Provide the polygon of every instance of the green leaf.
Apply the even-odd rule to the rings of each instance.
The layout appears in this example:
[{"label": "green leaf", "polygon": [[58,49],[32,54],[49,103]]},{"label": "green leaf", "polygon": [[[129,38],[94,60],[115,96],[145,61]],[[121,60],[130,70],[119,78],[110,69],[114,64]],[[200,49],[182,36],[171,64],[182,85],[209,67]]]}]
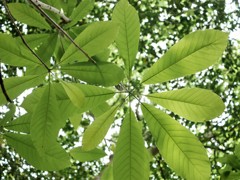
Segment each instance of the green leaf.
[{"label": "green leaf", "polygon": [[16,119],[5,125],[5,128],[11,130],[15,131],[29,134],[30,132],[30,123],[32,114],[28,113],[24,115],[19,117]]},{"label": "green leaf", "polygon": [[105,156],[106,155],[104,151],[96,148],[92,150],[88,151],[84,151],[81,147],[77,147],[75,148],[70,151],[70,155],[76,160],[81,161],[79,162],[92,161],[97,160]]},{"label": "green leaf", "polygon": [[16,66],[29,66],[34,65],[41,64],[35,56],[27,49],[23,43],[16,39],[6,34],[0,34],[0,40],[1,38],[0,45],[0,52],[1,62],[2,62],[9,65]]},{"label": "green leaf", "polygon": [[210,170],[210,164],[207,155],[206,151],[203,146],[193,134],[183,126],[179,123],[163,112],[147,104],[142,104],[142,109],[144,117],[150,130],[152,134],[156,141],[157,146],[164,159],[173,170],[184,178],[191,180],[197,179],[200,180],[205,180],[210,178],[211,171]]},{"label": "green leaf", "polygon": [[26,135],[10,133],[7,133],[4,135],[6,139],[8,144],[13,147],[16,151],[18,153],[29,163],[39,170],[54,171],[60,170],[70,166],[70,158],[68,154],[65,151],[58,143],[54,143],[49,146],[49,150],[44,155],[40,156],[37,150],[34,146],[32,141],[30,135]]},{"label": "green leaf", "polygon": [[82,120],[82,114],[75,114],[71,116],[70,115],[69,119],[74,128],[74,130],[77,130]]},{"label": "green leaf", "polygon": [[207,121],[205,120],[210,120],[218,116],[223,112],[225,107],[224,104],[218,95],[217,95],[211,91],[198,88],[182,88],[184,89],[170,91],[161,93],[156,93],[147,95],[147,96],[151,101],[160,105],[187,119],[190,120],[198,122]]},{"label": "green leaf", "polygon": [[65,28],[68,28],[74,25],[83,18],[93,9],[94,5],[94,0],[82,0],[79,4],[73,11],[70,17],[69,17],[71,20],[71,22],[66,25]]},{"label": "green leaf", "polygon": [[[118,31],[118,27],[115,23],[108,21],[110,22],[97,22],[90,25],[74,40],[89,56],[93,56],[97,54],[108,47],[115,39],[117,35]],[[76,45],[71,44],[61,59],[61,63],[67,64],[68,63],[75,61],[84,61],[88,60],[86,56],[80,51],[74,46]]]},{"label": "green leaf", "polygon": [[67,94],[71,101],[76,107],[81,108],[83,106],[85,97],[84,96],[84,95],[80,88],[75,85],[77,84],[71,83],[67,83],[63,81],[61,81],[61,83],[66,93]]},{"label": "green leaf", "polygon": [[97,117],[109,110],[111,107],[112,106],[109,106],[107,102],[103,102],[105,103],[100,104],[97,106],[91,109],[91,113],[96,117]]},{"label": "green leaf", "polygon": [[98,62],[95,64],[91,62],[82,62],[78,63],[74,63],[76,64],[62,66],[61,70],[66,73],[74,77],[84,81],[91,84],[95,84],[107,86],[110,86],[118,84],[124,77],[124,75],[123,70],[116,65],[112,63],[104,62]]},{"label": "green leaf", "polygon": [[104,170],[102,173],[101,178],[101,180],[114,180],[113,175],[113,164],[111,163],[109,164],[108,165]]},{"label": "green leaf", "polygon": [[46,22],[44,18],[32,8],[29,6],[23,3],[9,3],[8,6],[14,18],[19,21],[28,25],[41,28],[44,29],[51,29],[50,25]]},{"label": "green leaf", "polygon": [[107,61],[109,57],[110,51],[108,48],[99,53],[94,56],[93,59],[98,62],[107,62]]},{"label": "green leaf", "polygon": [[119,33],[116,39],[117,46],[121,57],[124,59],[127,75],[130,77],[132,70],[132,68],[134,64],[138,50],[139,41],[140,33],[140,24],[138,14],[134,7],[129,4],[127,0],[121,0],[116,6],[113,13],[113,22],[115,22],[119,24]]},{"label": "green leaf", "polygon": [[[49,33],[42,33],[40,34],[28,34],[23,36],[28,45],[33,49],[40,46],[42,44],[46,43],[48,38],[49,38]],[[21,43],[22,41],[20,37],[15,38]]]},{"label": "green leaf", "polygon": [[228,34],[217,30],[200,30],[186,36],[167,51],[168,52],[149,69],[145,73],[143,76],[142,82],[146,84],[150,84],[164,82],[170,80],[187,75],[193,74],[196,72],[203,70],[212,65],[220,58],[223,52],[227,45],[228,39]]},{"label": "green leaf", "polygon": [[144,145],[144,141],[142,135],[142,130],[140,124],[138,124],[133,112],[130,110],[126,115],[122,125],[119,137],[117,142],[113,160],[113,170],[114,180],[122,180],[139,179],[144,180],[144,179],[148,180],[149,178],[149,168],[145,168],[149,166],[149,162],[147,160],[147,152]]},{"label": "green leaf", "polygon": [[41,154],[47,152],[52,145],[52,143],[55,143],[58,135],[59,130],[64,124],[65,123],[62,118],[61,118],[55,93],[54,89],[51,85],[47,85],[44,89],[44,91],[39,101],[35,107],[35,109],[33,113],[30,125],[30,132],[32,139],[33,142],[36,148]]},{"label": "green leaf", "polygon": [[11,102],[8,106],[9,110],[10,111],[6,112],[4,117],[2,118],[4,119],[0,119],[0,127],[3,126],[5,127],[6,123],[11,121],[14,117],[15,112],[16,110],[16,106],[12,103]]},{"label": "green leaf", "polygon": [[[12,100],[16,98],[22,93],[26,90],[30,88],[38,85],[42,82],[44,78],[43,78],[44,76],[33,75],[33,76],[16,77],[12,77],[5,79],[4,80],[4,85],[6,89],[7,93]],[[4,93],[0,93],[0,105],[7,103],[7,102],[3,94]]]},{"label": "green leaf", "polygon": [[118,106],[113,106],[110,110],[106,111],[106,112],[95,119],[92,124],[88,127],[84,133],[82,142],[82,146],[83,150],[88,151],[89,151],[95,148],[103,139],[107,133],[110,127],[114,120],[114,116],[117,110]]}]

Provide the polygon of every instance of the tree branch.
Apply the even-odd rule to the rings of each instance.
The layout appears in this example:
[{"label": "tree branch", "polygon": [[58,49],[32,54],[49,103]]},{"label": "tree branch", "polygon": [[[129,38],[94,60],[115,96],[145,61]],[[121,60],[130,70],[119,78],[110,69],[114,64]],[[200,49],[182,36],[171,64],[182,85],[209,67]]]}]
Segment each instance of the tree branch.
[{"label": "tree branch", "polygon": [[77,49],[81,51],[88,59],[90,61],[94,63],[95,65],[96,63],[96,61],[91,58],[80,46],[76,44],[69,34],[59,25],[46,13],[42,10],[42,8],[34,3],[33,0],[28,0],[41,14],[43,16],[58,30],[72,42],[70,43],[73,43]]},{"label": "tree branch", "polygon": [[64,21],[65,22],[67,23],[71,21],[71,19],[66,16],[65,15],[63,11],[58,9],[54,7],[44,3],[39,0],[31,0],[31,2],[35,4],[37,6],[43,9],[49,10],[50,11],[54,13],[59,15]]},{"label": "tree branch", "polygon": [[3,4],[6,10],[7,14],[8,14],[11,21],[20,37],[23,43],[29,50],[41,63],[48,71],[49,72],[51,71],[41,58],[33,51],[25,40],[21,32],[18,28],[15,23],[15,19],[12,15],[7,5],[6,0],[3,0]]},{"label": "tree branch", "polygon": [[3,94],[8,102],[13,103],[13,102],[8,95],[6,90],[4,84],[1,71],[1,67],[0,70],[0,84]]}]

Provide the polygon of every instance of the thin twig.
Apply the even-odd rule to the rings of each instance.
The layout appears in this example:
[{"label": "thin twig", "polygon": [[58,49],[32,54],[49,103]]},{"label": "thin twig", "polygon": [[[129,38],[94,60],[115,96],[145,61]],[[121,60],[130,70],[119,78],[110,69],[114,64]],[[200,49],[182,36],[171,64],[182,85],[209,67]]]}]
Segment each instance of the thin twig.
[{"label": "thin twig", "polygon": [[44,62],[31,48],[25,40],[21,32],[18,28],[15,23],[15,19],[12,15],[7,5],[6,0],[3,0],[3,4],[6,10],[7,14],[8,14],[11,21],[20,37],[23,43],[28,49],[41,63],[48,71],[49,73],[51,70],[49,68]]},{"label": "thin twig", "polygon": [[67,23],[71,21],[71,19],[66,16],[65,16],[64,12],[50,5],[44,3],[38,0],[31,0],[34,4],[42,8],[43,9],[49,10],[50,11],[54,13],[59,15],[64,21],[65,22]]},{"label": "thin twig", "polygon": [[51,24],[57,29],[65,36],[72,42],[70,43],[73,43],[77,49],[81,51],[89,60],[95,64],[96,64],[96,61],[91,58],[80,46],[76,44],[76,43],[67,32],[52,19],[48,14],[43,11],[41,7],[37,6],[33,1],[34,0],[28,0],[42,15],[43,16],[49,21],[50,21]]},{"label": "thin twig", "polygon": [[6,90],[4,84],[1,71],[1,67],[0,70],[0,84],[3,94],[8,102],[13,103],[13,102],[8,95]]}]

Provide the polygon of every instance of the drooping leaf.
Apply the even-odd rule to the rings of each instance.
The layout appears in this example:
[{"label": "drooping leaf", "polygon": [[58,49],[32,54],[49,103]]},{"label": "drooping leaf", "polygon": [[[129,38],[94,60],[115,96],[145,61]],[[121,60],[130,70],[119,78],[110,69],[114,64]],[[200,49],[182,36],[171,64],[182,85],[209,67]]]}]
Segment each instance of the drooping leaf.
[{"label": "drooping leaf", "polygon": [[83,18],[93,9],[94,5],[94,0],[82,0],[79,4],[73,11],[70,17],[69,17],[71,20],[71,22],[67,24],[65,28],[68,28],[74,25]]},{"label": "drooping leaf", "polygon": [[149,172],[150,172],[149,168],[145,168],[149,166],[149,162],[147,160],[147,156],[146,152],[147,152],[144,145],[144,141],[142,135],[142,130],[137,121],[132,111],[130,110],[126,115],[121,128],[120,135],[119,135],[113,160],[113,170],[114,180],[123,180],[121,179],[127,180],[142,179],[140,180],[149,179]]},{"label": "drooping leaf", "polygon": [[182,88],[184,89],[170,91],[161,93],[156,93],[147,95],[147,96],[151,101],[159,104],[164,107],[168,109],[189,120],[200,122],[203,121],[210,120],[218,116],[223,112],[225,107],[224,104],[220,98],[220,97],[211,91],[198,88]]},{"label": "drooping leaf", "polygon": [[7,133],[4,135],[6,139],[8,144],[13,147],[16,151],[18,153],[24,158],[25,158],[27,162],[34,166],[36,168],[40,170],[55,171],[63,169],[70,166],[70,158],[69,156],[61,146],[56,142],[52,144],[49,146],[49,150],[44,154],[40,156],[31,139],[30,135],[17,134],[11,133]]},{"label": "drooping leaf", "polygon": [[16,66],[29,66],[34,65],[41,64],[36,57],[32,55],[26,47],[18,40],[14,38],[9,35],[5,34],[0,34],[0,40],[1,38],[0,45],[0,52],[1,62],[2,62],[9,65]]},{"label": "drooping leaf", "polygon": [[18,118],[14,120],[9,123],[7,123],[4,127],[7,129],[15,131],[29,134],[30,132],[30,123],[32,114],[28,113],[24,115],[19,117]]},{"label": "drooping leaf", "polygon": [[66,65],[62,66],[61,70],[66,73],[74,77],[84,81],[91,84],[95,84],[107,86],[110,86],[118,84],[124,77],[124,75],[123,70],[116,65],[112,63],[104,62],[98,62],[95,64],[91,62],[79,62],[81,63],[77,63],[70,65]]},{"label": "drooping leaf", "polygon": [[113,22],[115,22],[119,24],[119,33],[116,39],[117,46],[119,51],[120,55],[124,60],[125,65],[127,74],[129,77],[131,74],[132,68],[134,64],[138,50],[139,41],[140,33],[140,24],[138,14],[134,7],[129,4],[127,0],[121,0],[116,6],[113,13]]},{"label": "drooping leaf", "polygon": [[85,98],[83,93],[80,88],[75,85],[77,84],[71,83],[67,83],[63,81],[61,83],[66,93],[71,101],[76,107],[81,108],[83,106]]},{"label": "drooping leaf", "polygon": [[[8,95],[12,100],[19,96],[21,93],[28,89],[32,87],[34,87],[40,84],[43,80],[43,77],[45,76],[32,75],[34,76],[15,77],[11,77],[3,80],[4,81],[4,85]],[[0,105],[2,105],[6,103],[7,102],[4,96],[3,97],[3,93],[0,93]]]},{"label": "drooping leaf", "polygon": [[[114,40],[116,37],[118,31],[118,27],[115,23],[108,21],[110,22],[97,22],[90,25],[74,40],[89,56],[93,56],[97,54],[108,47]],[[87,57],[72,44],[71,44],[61,59],[61,64],[65,64],[76,61],[80,61],[80,62],[88,60]]]},{"label": "drooping leaf", "polygon": [[6,123],[11,121],[13,118],[16,110],[16,106],[12,103],[11,102],[8,106],[9,110],[10,111],[6,112],[4,117],[2,118],[4,119],[0,119],[0,128],[2,126],[6,127],[5,126]]},{"label": "drooping leaf", "polygon": [[167,53],[160,59],[149,69],[145,73],[143,76],[142,82],[146,84],[150,84],[163,82],[183,76],[192,74],[199,71],[203,70],[215,63],[221,56],[223,52],[226,47],[228,39],[228,34],[217,30],[200,30],[186,36],[167,51]]},{"label": "drooping leaf", "polygon": [[113,106],[110,110],[106,111],[106,112],[95,119],[92,124],[88,127],[84,133],[82,143],[82,149],[86,151],[89,151],[97,147],[97,146],[103,139],[107,133],[110,127],[114,120],[114,116],[117,110],[118,106]]},{"label": "drooping leaf", "polygon": [[56,140],[59,130],[64,124],[65,123],[60,115],[60,114],[56,97],[54,89],[51,85],[47,85],[44,89],[43,93],[39,101],[36,105],[33,113],[30,125],[30,131],[31,137],[35,147],[41,154],[46,152],[49,151],[49,147],[53,145],[52,144],[56,142]]},{"label": "drooping leaf", "polygon": [[106,155],[104,151],[96,148],[92,150],[88,151],[84,151],[81,147],[77,147],[75,148],[70,151],[70,155],[76,160],[81,161],[79,162],[92,161],[97,160],[105,156]]},{"label": "drooping leaf", "polygon": [[192,179],[205,180],[210,178],[210,164],[207,156],[206,151],[203,146],[193,134],[183,126],[168,115],[152,106],[147,104],[142,104],[142,108],[143,114],[151,133],[155,139],[158,148],[160,152],[164,159],[173,170],[177,173],[183,177],[187,179]]},{"label": "drooping leaf", "polygon": [[50,25],[46,22],[44,18],[32,8],[28,5],[23,3],[9,3],[8,6],[11,12],[15,19],[21,22],[31,26],[38,27],[44,29],[51,29]]}]

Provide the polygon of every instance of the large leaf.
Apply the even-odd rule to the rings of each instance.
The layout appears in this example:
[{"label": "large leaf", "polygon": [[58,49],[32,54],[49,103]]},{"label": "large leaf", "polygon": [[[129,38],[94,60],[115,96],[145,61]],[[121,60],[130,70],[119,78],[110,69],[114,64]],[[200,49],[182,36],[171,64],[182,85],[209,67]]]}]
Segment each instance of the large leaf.
[{"label": "large leaf", "polygon": [[85,151],[80,147],[75,147],[77,148],[71,149],[70,154],[74,159],[80,161],[80,162],[91,161],[97,160],[105,156],[106,155],[104,151],[96,148],[90,151]]},{"label": "large leaf", "polygon": [[76,86],[76,84],[71,83],[67,83],[63,81],[61,82],[63,83],[61,83],[65,91],[69,98],[76,107],[81,108],[83,106],[85,97],[84,96],[84,95],[80,88]]},{"label": "large leaf", "polygon": [[15,19],[23,23],[27,24],[31,26],[37,27],[45,29],[51,29],[50,25],[46,22],[44,18],[32,8],[26,4],[22,3],[9,3],[8,6],[11,12]]},{"label": "large leaf", "polygon": [[148,98],[153,102],[157,103],[166,108],[176,113],[189,120],[195,121],[199,122],[207,120],[210,120],[218,116],[223,112],[225,107],[224,104],[218,95],[209,90],[206,90],[198,88],[182,88],[184,89],[170,91],[161,93],[156,93],[147,95]]},{"label": "large leaf", "polygon": [[4,119],[0,119],[0,127],[3,126],[5,127],[6,123],[10,122],[13,118],[16,110],[16,106],[12,103],[11,102],[8,106],[9,110],[10,111],[6,112],[3,118]]},{"label": "large leaf", "polygon": [[40,155],[37,150],[34,146],[32,141],[30,135],[26,135],[10,133],[7,133],[4,135],[6,139],[8,144],[13,147],[16,151],[18,153],[24,158],[25,158],[27,162],[34,166],[36,168],[42,170],[52,171],[55,170],[60,170],[70,166],[70,158],[69,156],[59,144],[55,142],[55,143],[51,144],[51,145],[46,153],[46,154],[40,156]]},{"label": "large leaf", "polygon": [[65,28],[66,28],[70,27],[74,25],[83,18],[93,9],[94,5],[94,0],[82,0],[79,4],[73,11],[70,17],[69,17],[71,20],[71,22],[67,24]]},{"label": "large leaf", "polygon": [[30,132],[32,139],[33,142],[36,148],[41,154],[47,152],[52,145],[52,143],[55,143],[59,130],[64,124],[64,122],[61,117],[60,114],[56,97],[54,89],[51,85],[47,85],[44,89],[44,91],[39,101],[35,107],[35,109],[33,113],[30,125]]},{"label": "large leaf", "polygon": [[110,86],[118,84],[124,77],[124,75],[123,70],[116,65],[112,63],[104,62],[99,62],[95,64],[91,62],[81,62],[79,63],[74,63],[76,64],[62,66],[62,71],[74,77],[84,81],[91,84],[95,84],[107,86]]},{"label": "large leaf", "polygon": [[173,170],[180,175],[185,178],[191,180],[206,180],[210,178],[210,164],[207,155],[206,151],[203,146],[193,134],[183,126],[168,115],[161,111],[147,104],[143,104],[142,107],[143,114],[149,128],[152,134],[156,141],[157,146],[164,159]]},{"label": "large leaf", "polygon": [[89,151],[95,148],[103,139],[107,133],[110,127],[114,120],[114,116],[117,110],[118,106],[114,106],[109,110],[107,111],[103,114],[96,118],[92,124],[88,127],[84,133],[82,143],[82,149],[86,151]]},{"label": "large leaf", "polygon": [[15,131],[29,134],[30,132],[30,123],[32,114],[28,113],[24,115],[19,117],[16,119],[5,125],[4,127],[7,129]]},{"label": "large leaf", "polygon": [[125,65],[127,74],[129,77],[131,74],[133,65],[135,61],[138,50],[140,31],[140,24],[138,14],[134,7],[129,4],[127,0],[121,0],[116,6],[113,13],[113,22],[114,22],[118,23],[120,27],[119,29],[119,33],[116,39],[117,46],[120,54],[124,60]]},{"label": "large leaf", "polygon": [[7,34],[0,34],[0,40],[1,38],[0,45],[0,53],[1,61],[6,64],[8,64],[14,66],[25,66],[41,64],[36,57],[31,54],[27,48],[23,45],[23,43]]},{"label": "large leaf", "polygon": [[[74,40],[89,56],[93,56],[105,49],[113,42],[116,37],[118,31],[118,27],[115,23],[108,21],[110,22],[98,22],[94,23],[89,26]],[[88,59],[87,58],[80,50],[75,47],[75,45],[71,44],[61,59],[61,63],[64,64],[75,61],[85,61]]]},{"label": "large leaf", "polygon": [[99,179],[104,180],[114,180],[113,175],[113,163],[109,163],[108,165],[103,171],[101,175],[101,178]]},{"label": "large leaf", "polygon": [[149,166],[149,162],[147,160],[147,152],[144,145],[144,141],[142,135],[142,130],[140,125],[137,121],[135,117],[133,112],[130,110],[131,111],[127,113],[122,125],[119,137],[117,143],[113,161],[113,170],[114,180],[134,180],[139,179],[143,180],[145,179],[149,179],[149,168],[145,168]]},{"label": "large leaf", "polygon": [[149,69],[145,73],[143,77],[142,82],[148,84],[163,82],[180,77],[191,74],[203,70],[208,67],[215,63],[221,56],[223,52],[226,47],[228,38],[228,34],[217,30],[200,30],[186,36],[167,51],[168,52]]},{"label": "large leaf", "polygon": [[[19,96],[21,93],[30,88],[38,85],[43,81],[43,77],[45,76],[38,76],[34,75],[32,76],[17,77],[13,77],[5,79],[4,80],[4,85],[7,92],[7,93],[12,100]],[[4,93],[0,93],[0,105],[2,105],[6,103],[7,102],[3,94]]]}]

